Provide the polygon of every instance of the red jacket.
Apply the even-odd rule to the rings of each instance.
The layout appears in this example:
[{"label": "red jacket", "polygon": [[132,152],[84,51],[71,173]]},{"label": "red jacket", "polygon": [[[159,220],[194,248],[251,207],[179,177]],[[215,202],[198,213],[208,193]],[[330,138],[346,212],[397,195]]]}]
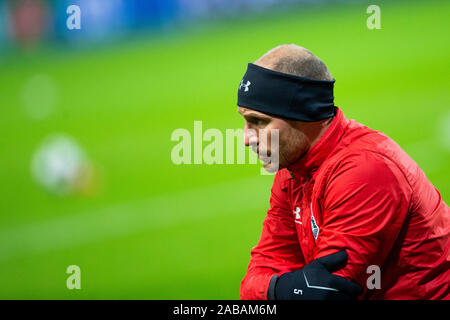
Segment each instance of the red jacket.
[{"label": "red jacket", "polygon": [[[364,289],[361,299],[450,299],[450,259],[449,255],[450,211],[438,192],[415,162],[392,140],[381,132],[372,130],[352,120],[347,120],[339,109],[335,118],[320,140],[300,159],[289,168],[278,171],[275,177],[271,193],[270,208],[264,221],[261,238],[252,251],[247,273],[241,283],[241,299],[266,299],[269,281],[272,276],[301,268],[315,259],[345,249],[348,254],[348,263],[344,268],[334,273],[360,284]],[[370,265],[379,266],[381,273],[381,289],[369,289],[366,284],[374,272]]]}]

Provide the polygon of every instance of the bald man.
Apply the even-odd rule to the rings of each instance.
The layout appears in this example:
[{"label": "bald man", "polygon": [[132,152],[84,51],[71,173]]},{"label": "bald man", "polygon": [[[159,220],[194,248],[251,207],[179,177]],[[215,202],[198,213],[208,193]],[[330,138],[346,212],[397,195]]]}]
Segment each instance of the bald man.
[{"label": "bald man", "polygon": [[[350,299],[449,299],[450,260],[449,255],[450,211],[436,188],[430,183],[421,169],[394,141],[381,132],[372,130],[352,120],[346,119],[342,111],[334,105],[333,87],[334,80],[325,64],[307,49],[291,44],[274,48],[248,67],[238,89],[238,111],[245,119],[244,139],[246,144],[261,156],[265,170],[276,173],[271,191],[270,206],[263,224],[262,234],[258,243],[252,250],[248,270],[241,284],[241,299],[310,299],[315,300]],[[270,138],[262,139],[262,132],[268,135],[277,131],[279,141],[276,150],[271,148]],[[277,152],[278,157],[268,157]]]}]

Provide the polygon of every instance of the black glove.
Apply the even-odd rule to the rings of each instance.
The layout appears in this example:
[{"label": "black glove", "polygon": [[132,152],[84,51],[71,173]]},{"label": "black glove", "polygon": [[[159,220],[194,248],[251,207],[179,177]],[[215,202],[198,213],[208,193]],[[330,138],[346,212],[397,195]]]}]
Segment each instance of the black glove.
[{"label": "black glove", "polygon": [[291,272],[284,273],[279,278],[277,275],[273,276],[270,282],[267,296],[269,300],[350,300],[354,299],[363,292],[362,287],[344,278],[331,274],[346,265],[347,261],[347,254],[344,250],[315,260],[301,269]]}]

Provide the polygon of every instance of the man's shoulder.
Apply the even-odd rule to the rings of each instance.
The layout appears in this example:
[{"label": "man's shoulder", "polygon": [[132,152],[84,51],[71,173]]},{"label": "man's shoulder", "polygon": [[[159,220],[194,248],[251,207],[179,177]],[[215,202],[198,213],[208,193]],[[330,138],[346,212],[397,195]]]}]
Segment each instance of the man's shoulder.
[{"label": "man's shoulder", "polygon": [[384,177],[391,177],[398,181],[410,180],[416,173],[418,169],[417,165],[402,149],[395,141],[382,132],[373,130],[360,125],[349,132],[342,140],[339,147],[333,155],[324,162],[319,171],[319,180],[329,180],[340,179],[344,177],[353,181],[371,181],[371,183],[375,183]]},{"label": "man's shoulder", "polygon": [[347,158],[357,159],[359,156],[363,157],[370,154],[382,161],[391,161],[399,164],[402,162],[411,162],[412,160],[400,146],[398,143],[382,131],[372,129],[354,120],[348,120],[346,131],[341,141],[338,149],[342,151],[338,156],[340,160]]}]

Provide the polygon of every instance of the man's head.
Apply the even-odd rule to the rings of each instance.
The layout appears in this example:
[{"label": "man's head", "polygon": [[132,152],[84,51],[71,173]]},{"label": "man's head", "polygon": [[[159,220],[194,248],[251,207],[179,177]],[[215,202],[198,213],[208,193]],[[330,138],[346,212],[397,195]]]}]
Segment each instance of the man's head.
[{"label": "man's head", "polygon": [[[249,108],[239,107],[238,112],[245,118],[244,138],[246,146],[252,146],[253,150],[259,155],[264,164],[264,168],[270,172],[287,167],[307,152],[322,135],[331,123],[333,118],[328,118],[323,120],[310,122],[302,121],[290,120],[272,116]],[[265,54],[253,64],[271,70],[302,77],[320,80],[333,80],[333,79],[328,69],[322,61],[308,50],[302,47],[291,44],[276,47]],[[271,150],[271,132],[278,129],[279,145],[278,150]],[[272,163],[270,160],[271,155],[278,151],[279,154],[278,163]],[[267,134],[267,138],[261,137],[261,130]]]}]

